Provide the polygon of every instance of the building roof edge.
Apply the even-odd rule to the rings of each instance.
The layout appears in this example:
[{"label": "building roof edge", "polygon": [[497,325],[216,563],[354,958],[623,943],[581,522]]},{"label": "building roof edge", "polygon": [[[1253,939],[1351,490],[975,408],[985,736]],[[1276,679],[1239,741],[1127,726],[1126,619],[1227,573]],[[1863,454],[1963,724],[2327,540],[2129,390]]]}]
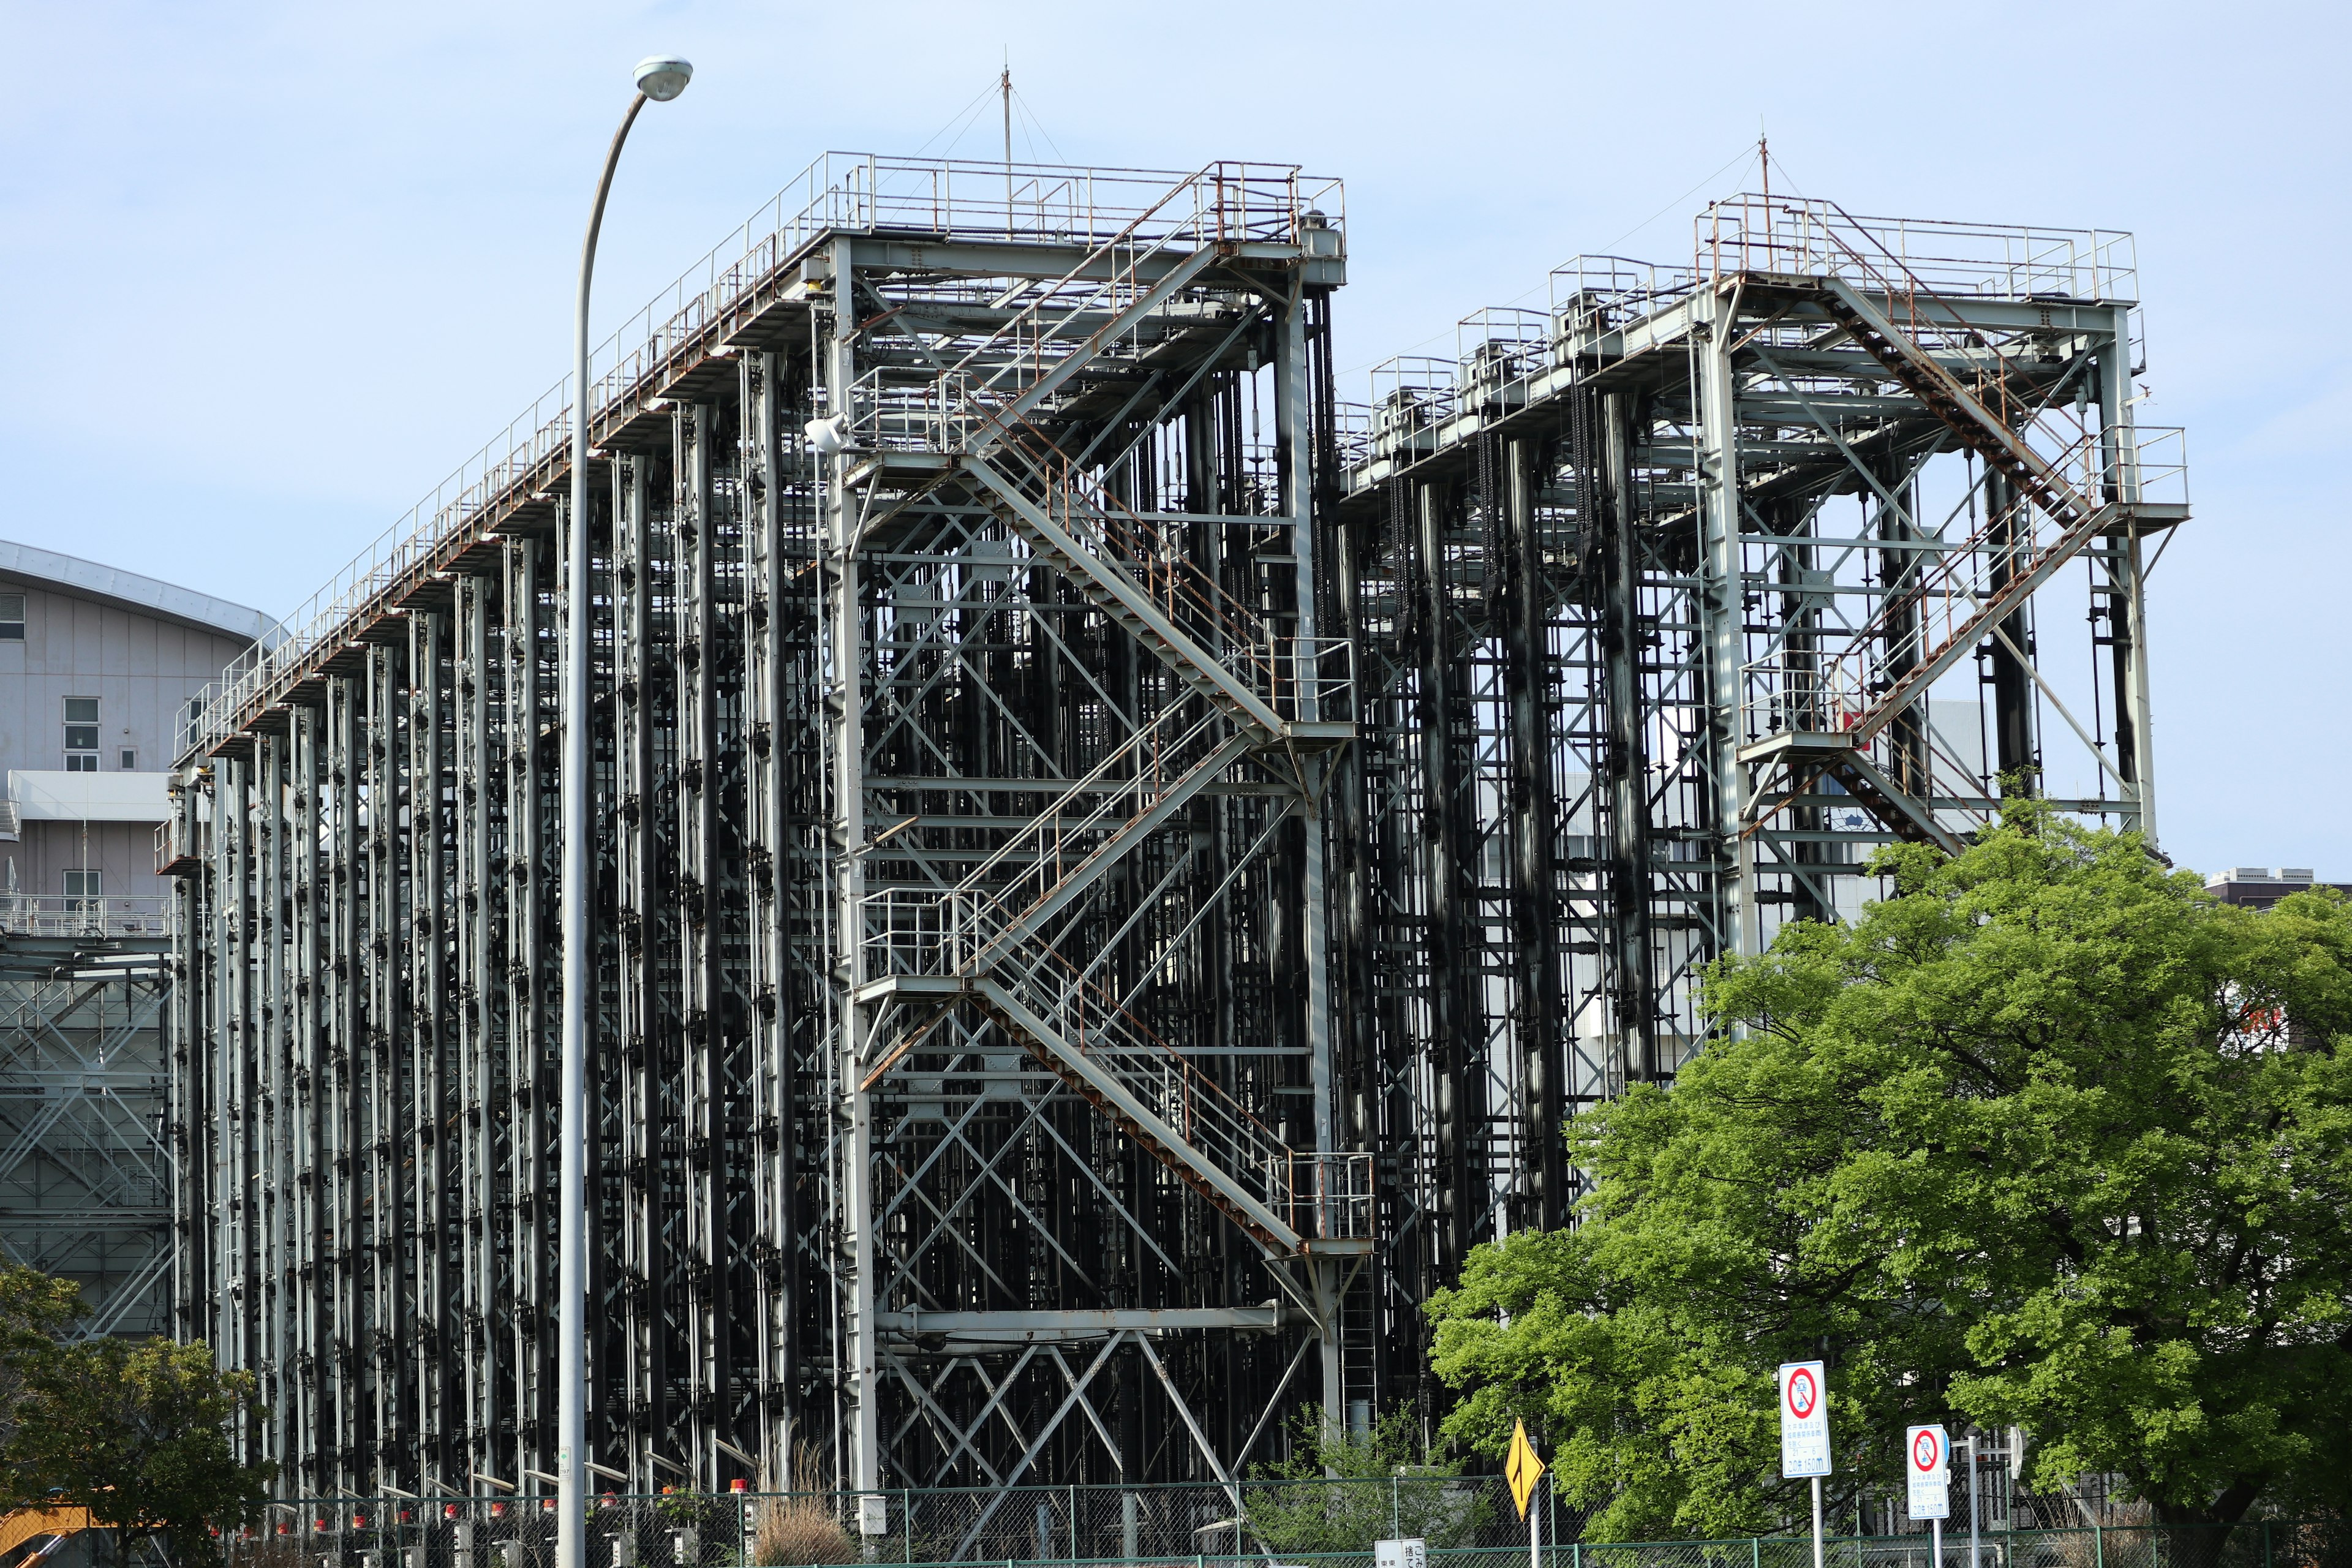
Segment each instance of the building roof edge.
[{"label": "building roof edge", "polygon": [[276,640],[279,634],[278,622],[262,612],[120,568],[0,539],[0,576],[12,577],[252,643]]}]

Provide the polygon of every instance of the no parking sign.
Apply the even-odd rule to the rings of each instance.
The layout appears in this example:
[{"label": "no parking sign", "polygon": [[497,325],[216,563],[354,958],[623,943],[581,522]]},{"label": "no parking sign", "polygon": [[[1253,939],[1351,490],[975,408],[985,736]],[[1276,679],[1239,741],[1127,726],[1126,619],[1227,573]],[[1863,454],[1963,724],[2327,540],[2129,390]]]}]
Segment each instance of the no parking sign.
[{"label": "no parking sign", "polygon": [[1784,1363],[1780,1368],[1780,1417],[1783,1477],[1790,1478],[1830,1475],[1832,1471],[1823,1362]]},{"label": "no parking sign", "polygon": [[1906,1431],[1907,1509],[1912,1519],[1940,1520],[1948,1517],[1948,1438],[1941,1425],[1910,1426]]}]

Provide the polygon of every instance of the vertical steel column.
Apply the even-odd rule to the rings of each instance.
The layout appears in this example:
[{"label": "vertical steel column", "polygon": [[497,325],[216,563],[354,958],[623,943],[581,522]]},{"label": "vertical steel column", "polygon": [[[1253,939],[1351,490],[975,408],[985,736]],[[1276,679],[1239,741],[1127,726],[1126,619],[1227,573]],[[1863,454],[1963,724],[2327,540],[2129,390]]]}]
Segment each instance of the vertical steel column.
[{"label": "vertical steel column", "polygon": [[1601,703],[1608,731],[1599,772],[1604,775],[1609,842],[1604,887],[1612,1011],[1627,1080],[1654,1081],[1664,1071],[1656,1034],[1657,1012],[1651,925],[1653,886],[1648,731],[1652,717],[1643,674],[1652,633],[1642,606],[1643,546],[1631,492],[1633,415],[1627,394],[1583,395],[1574,417],[1598,421],[1598,431],[1588,431],[1589,464],[1580,480],[1591,488],[1587,501],[1603,552],[1601,591]]},{"label": "vertical steel column", "polygon": [[1511,770],[1504,784],[1513,858],[1511,900],[1517,1002],[1513,1021],[1522,1089],[1520,1117],[1527,1182],[1517,1223],[1553,1230],[1565,1221],[1564,1077],[1568,1032],[1563,1013],[1556,890],[1567,846],[1555,841],[1552,756],[1555,745],[1548,622],[1552,596],[1545,573],[1535,508],[1542,453],[1540,442],[1525,437],[1504,444],[1499,546],[1503,554],[1501,602],[1493,607],[1503,637]]},{"label": "vertical steel column", "polygon": [[558,717],[541,679],[544,636],[541,578],[542,542],[535,537],[516,541],[508,551],[504,610],[507,687],[505,778],[505,1102],[507,1202],[493,1205],[509,1236],[503,1279],[492,1300],[503,1302],[513,1362],[503,1385],[511,1416],[512,1447],[491,1450],[493,1473],[513,1484],[526,1469],[545,1470],[543,1406],[552,1388],[550,1260],[553,1251],[548,1153],[553,1123],[544,1007],[542,885],[546,878],[546,750]]},{"label": "vertical steel column", "polygon": [[268,1309],[248,1304],[247,1332],[259,1352],[255,1370],[261,1374],[272,1431],[266,1455],[276,1459],[288,1453],[288,1411],[296,1376],[290,1323],[300,1316],[290,1301],[299,1275],[288,1268],[297,1194],[294,1145],[304,1091],[291,1069],[299,1003],[288,984],[289,951],[302,916],[290,885],[291,860],[302,848],[293,836],[287,808],[289,751],[294,742],[290,717],[289,733],[259,738],[260,815],[267,827],[257,906],[267,910],[268,938],[263,955],[263,993],[268,1000],[260,1068],[260,1094],[269,1107],[264,1160],[255,1194],[267,1207],[263,1260],[256,1280]]},{"label": "vertical steel column", "polygon": [[[825,460],[823,500],[830,582],[825,608],[826,667],[823,673],[834,774],[829,823],[834,876],[835,1063],[843,1126],[836,1154],[846,1278],[837,1283],[842,1303],[841,1347],[849,1363],[835,1372],[846,1399],[847,1484],[862,1492],[880,1486],[880,1363],[875,1272],[879,1258],[872,1189],[872,1097],[863,1087],[865,1016],[855,993],[863,977],[865,788],[863,637],[856,523],[845,482],[849,459],[838,450]],[[856,378],[854,241],[840,237],[831,245],[831,319],[822,328],[826,417],[850,416]]]},{"label": "vertical steel column", "polygon": [[[2141,538],[2136,523],[2105,539],[2106,592],[2115,696],[2116,770],[2130,797],[2122,826],[2143,833],[2152,846],[2158,841],[2150,709],[2144,565]],[[2128,393],[2132,373],[2128,305],[2112,307],[2112,328],[2097,353],[2104,500],[2139,500],[2138,456]]]},{"label": "vertical steel column", "polygon": [[1706,333],[1693,345],[1698,371],[1696,391],[1700,406],[1701,615],[1706,666],[1706,742],[1712,793],[1708,813],[1712,852],[1718,863],[1727,951],[1745,953],[1761,951],[1761,923],[1757,914],[1753,842],[1745,836],[1746,779],[1738,757],[1741,735],[1745,597],[1737,383],[1731,354],[1739,315],[1740,289],[1735,283],[1699,297],[1708,308]]},{"label": "vertical steel column", "polygon": [[[1994,771],[2002,792],[2039,793],[2042,785],[2034,777],[2012,785],[2011,775],[2038,771],[2040,758],[2035,726],[2034,691],[2028,659],[2034,654],[2030,599],[1998,624],[2009,641],[1995,637],[1986,644],[1993,700]],[[1982,480],[1988,517],[1988,588],[1998,594],[2017,574],[2021,551],[2032,542],[2032,519],[2023,512],[2024,503],[2004,474],[1989,467]]]},{"label": "vertical steel column", "polygon": [[784,631],[786,477],[783,470],[784,357],[772,351],[745,355],[739,383],[740,449],[748,468],[744,632],[745,840],[751,911],[747,972],[753,1257],[761,1270],[755,1305],[758,1384],[761,1391],[758,1447],[762,1489],[791,1485],[791,1392],[796,1388],[793,1304],[789,1267],[796,1246],[793,1223],[794,1107],[787,1018],[789,944],[783,886],[787,868],[786,683],[790,677]]},{"label": "vertical steel column", "polygon": [[716,1449],[728,1380],[723,1364],[729,1329],[723,1305],[727,1255],[722,1170],[726,1116],[720,1070],[717,833],[719,777],[715,679],[719,651],[712,596],[717,530],[712,477],[713,407],[699,402],[673,411],[673,575],[678,703],[680,1006],[685,1029],[679,1108],[684,1134],[685,1267],[668,1281],[687,1328],[686,1347],[692,1394],[687,1406],[690,1447],[687,1458],[698,1485],[717,1489]]},{"label": "vertical steel column", "polygon": [[331,1006],[328,1026],[322,1180],[330,1195],[327,1213],[328,1250],[321,1265],[321,1288],[329,1292],[329,1337],[323,1359],[322,1393],[330,1401],[331,1442],[323,1446],[322,1486],[357,1492],[363,1484],[355,1470],[360,1453],[360,1318],[362,1208],[361,1076],[367,1048],[364,1033],[365,940],[361,919],[368,876],[362,812],[364,683],[345,675],[327,680],[330,785],[334,793],[328,823],[327,895],[330,900]]},{"label": "vertical steel column", "polygon": [[453,1238],[447,1158],[450,943],[446,906],[448,829],[445,686],[447,615],[437,608],[414,612],[409,618],[409,847],[412,898],[410,973],[415,1215],[413,1230],[415,1318],[409,1443],[403,1452],[418,1455],[415,1471],[402,1468],[400,1485],[427,1494],[436,1486],[446,1490],[452,1458],[449,1437],[456,1420],[454,1327],[446,1265]]},{"label": "vertical steel column", "polygon": [[1416,721],[1422,751],[1423,875],[1426,879],[1430,988],[1429,1050],[1436,1147],[1436,1267],[1449,1278],[1469,1251],[1485,1190],[1472,1148],[1479,1107],[1469,1102],[1474,1076],[1471,1035],[1480,1016],[1472,995],[1461,834],[1455,731],[1469,723],[1454,668],[1453,602],[1446,578],[1448,500],[1431,485],[1417,485],[1412,493],[1419,543],[1412,592],[1418,601]]},{"label": "vertical steel column", "polygon": [[463,1494],[476,1490],[474,1473],[486,1467],[499,1356],[490,1328],[496,1303],[486,1261],[495,1247],[494,1000],[499,991],[493,931],[498,899],[492,847],[492,809],[503,785],[492,748],[490,706],[494,686],[489,583],[480,575],[462,574],[456,581],[453,672],[455,678],[457,803],[453,881],[459,893],[456,929],[456,1128],[457,1233],[449,1238],[457,1264],[451,1288],[459,1337],[447,1352],[455,1363],[448,1466],[443,1481]]},{"label": "vertical steel column", "polygon": [[326,718],[322,708],[307,702],[293,708],[293,896],[297,918],[296,972],[301,976],[293,1046],[294,1077],[307,1088],[295,1108],[295,1172],[299,1239],[282,1287],[297,1318],[288,1427],[305,1459],[297,1484],[323,1490],[332,1433],[326,1387],[331,1374],[331,1337],[329,1314],[328,1240],[330,1233],[328,1067],[334,1004],[323,962],[332,942],[325,832],[332,812],[324,794],[331,776],[325,759]]},{"label": "vertical steel column", "polygon": [[614,890],[617,919],[619,1167],[622,1216],[616,1248],[625,1352],[622,1365],[606,1371],[607,1388],[622,1394],[626,1411],[623,1464],[634,1490],[651,1491],[659,1487],[650,1460],[661,1431],[656,1373],[661,1311],[655,1287],[658,1273],[659,1108],[656,1064],[660,1003],[657,857],[654,851],[653,574],[647,500],[649,457],[639,453],[620,455],[613,465],[614,519],[616,840]]},{"label": "vertical steel column", "polygon": [[367,974],[365,1047],[357,1081],[362,1086],[363,1104],[358,1109],[365,1142],[364,1274],[355,1317],[367,1395],[352,1471],[364,1491],[381,1496],[383,1449],[400,1436],[404,1350],[415,1322],[415,1303],[407,1299],[404,1224],[411,1164],[405,1131],[410,1111],[403,1071],[406,1054],[394,1045],[409,1024],[402,993],[407,957],[400,905],[405,858],[400,840],[407,805],[402,763],[405,761],[401,675],[395,649],[379,645],[369,647],[362,761],[367,792],[365,847],[367,870],[362,970]]}]

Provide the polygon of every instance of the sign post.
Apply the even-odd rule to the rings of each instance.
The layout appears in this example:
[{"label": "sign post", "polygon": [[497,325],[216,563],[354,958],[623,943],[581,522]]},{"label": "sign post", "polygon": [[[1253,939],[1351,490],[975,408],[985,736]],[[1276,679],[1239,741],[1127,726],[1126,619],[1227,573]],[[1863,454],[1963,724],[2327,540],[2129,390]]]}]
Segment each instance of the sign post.
[{"label": "sign post", "polygon": [[1943,1426],[1934,1425],[1909,1427],[1906,1431],[1907,1510],[1911,1518],[1930,1520],[1932,1539],[1931,1568],[1943,1568],[1941,1527],[1949,1511],[1949,1442]]},{"label": "sign post", "polygon": [[1546,1468],[1543,1461],[1538,1457],[1525,1431],[1523,1421],[1515,1422],[1515,1430],[1506,1466],[1506,1477],[1518,1509],[1528,1528],[1529,1568],[1540,1568],[1540,1510],[1530,1511],[1530,1499]]},{"label": "sign post", "polygon": [[1823,1568],[1822,1477],[1832,1473],[1824,1363],[1816,1361],[1781,1364],[1779,1374],[1783,1478],[1809,1477],[1811,1484],[1813,1568]]}]

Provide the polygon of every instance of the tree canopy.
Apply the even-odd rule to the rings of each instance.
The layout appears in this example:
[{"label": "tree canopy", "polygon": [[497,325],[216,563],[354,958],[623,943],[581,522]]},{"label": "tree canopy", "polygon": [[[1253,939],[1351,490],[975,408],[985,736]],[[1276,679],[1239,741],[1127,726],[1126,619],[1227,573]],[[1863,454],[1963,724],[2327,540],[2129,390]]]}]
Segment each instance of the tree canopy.
[{"label": "tree canopy", "polygon": [[74,1287],[27,1269],[0,1268],[0,1372],[7,1398],[0,1413],[0,1506],[78,1506],[126,1538],[160,1533],[177,1563],[211,1557],[210,1522],[235,1517],[262,1494],[271,1468],[239,1462],[230,1438],[230,1425],[252,1400],[256,1385],[249,1372],[221,1372],[205,1344],[100,1338],[73,1342],[59,1337],[80,1310]]},{"label": "tree canopy", "polygon": [[1640,1086],[1570,1125],[1572,1157],[1595,1181],[1573,1229],[1518,1235],[1472,1255],[1459,1288],[1434,1300],[1436,1371],[1466,1392],[1445,1430],[1498,1457],[1516,1414],[1549,1434],[1561,1489],[1598,1512],[1587,1531],[1598,1540],[1763,1531],[1803,1510],[1802,1482],[1780,1479],[1774,1371],[1782,1361],[1825,1358],[1838,1489],[1899,1484],[1902,1427],[1931,1421],[2024,1429],[2027,1483],[2045,1489],[2086,1473],[2119,1474],[2165,1523],[2235,1521],[2254,1505],[2336,1511],[2352,1503],[2352,911],[2332,893],[2296,894],[2262,913],[2215,903],[2188,873],[2167,873],[2134,836],[2089,831],[2031,805],[1953,858],[1903,846],[1880,857],[1897,890],[1850,924],[1792,923],[1764,956],[1717,965],[1705,1001],[1724,1033],[1667,1088]]}]

